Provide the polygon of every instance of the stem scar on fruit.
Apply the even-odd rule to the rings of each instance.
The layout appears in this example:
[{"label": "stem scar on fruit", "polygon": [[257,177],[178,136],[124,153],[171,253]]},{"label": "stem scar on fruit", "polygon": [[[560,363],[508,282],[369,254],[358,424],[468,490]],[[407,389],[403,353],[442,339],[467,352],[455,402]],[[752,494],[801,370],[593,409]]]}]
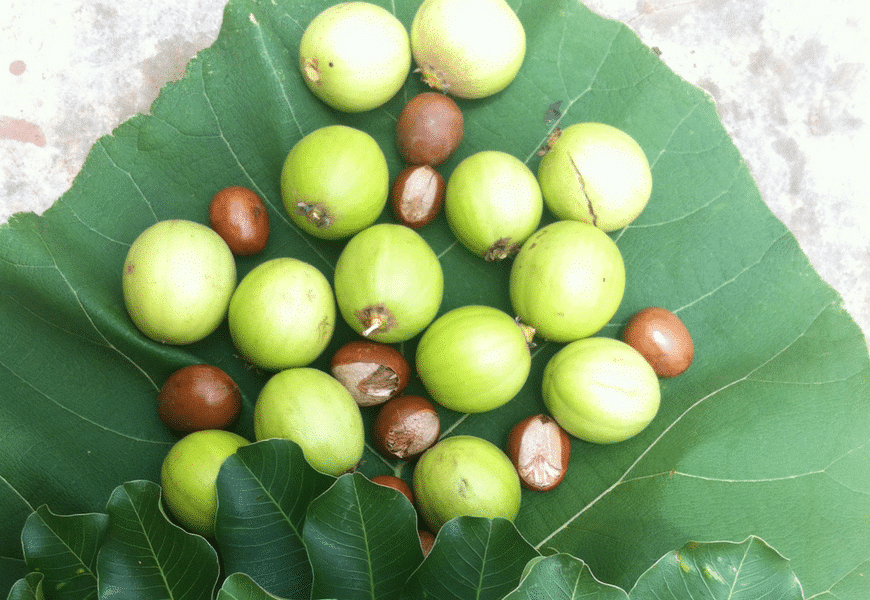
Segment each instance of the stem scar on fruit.
[{"label": "stem scar on fruit", "polygon": [[389,310],[383,303],[378,303],[356,312],[355,315],[365,327],[361,333],[365,338],[375,332],[385,333],[398,326],[396,319]]},{"label": "stem scar on fruit", "polygon": [[499,238],[485,253],[483,258],[487,261],[503,260],[511,257],[517,254],[521,246],[519,243],[512,243],[510,238]]},{"label": "stem scar on fruit", "polygon": [[307,203],[299,200],[296,204],[297,214],[305,217],[311,224],[320,229],[325,229],[329,227],[334,220],[325,206],[321,203]]}]

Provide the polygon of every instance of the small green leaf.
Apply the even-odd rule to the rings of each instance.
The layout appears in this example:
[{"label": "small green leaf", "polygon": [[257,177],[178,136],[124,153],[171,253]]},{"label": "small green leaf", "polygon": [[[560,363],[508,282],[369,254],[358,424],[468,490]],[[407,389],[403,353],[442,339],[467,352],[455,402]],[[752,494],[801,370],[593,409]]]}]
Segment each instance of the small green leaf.
[{"label": "small green leaf", "polygon": [[301,448],[294,442],[284,439],[269,439],[242,447],[223,463],[217,479],[218,504],[216,518],[215,536],[219,546],[224,567],[227,572],[245,572],[267,591],[286,597],[310,597],[312,572],[302,537],[302,529],[308,504],[329,487],[335,478],[316,471],[306,462]]},{"label": "small green leaf", "polygon": [[660,600],[780,600],[804,600],[803,591],[787,560],[759,538],[751,536],[741,543],[727,542],[698,543],[690,542],[678,550],[668,553],[642,575],[630,593],[631,600],[645,600],[649,598]]},{"label": "small green leaf", "polygon": [[54,600],[68,600],[96,598],[97,590],[96,565],[97,554],[107,531],[109,520],[108,515],[101,513],[84,514],[68,516],[55,515],[44,504],[30,515],[22,532],[22,544],[27,565],[30,569],[40,571],[45,577],[45,584]]},{"label": "small green leaf", "polygon": [[491,519],[479,517],[458,517],[445,524],[438,533],[435,544],[425,561],[409,580],[401,597],[408,600],[423,598],[475,598],[479,600],[498,600],[517,586],[527,562],[538,555],[510,521],[501,518]]},{"label": "small green leaf", "polygon": [[279,597],[269,593],[261,587],[248,575],[244,573],[235,573],[227,577],[217,595],[217,600],[283,600]]},{"label": "small green leaf", "polygon": [[535,558],[530,563],[530,567],[517,589],[506,596],[504,600],[539,600],[545,598],[549,600],[573,600],[582,598],[584,600],[628,600],[628,595],[621,588],[603,583],[596,579],[586,564],[581,560],[566,554],[557,554],[552,556]]},{"label": "small green leaf", "polygon": [[116,597],[140,600],[210,600],[218,579],[219,567],[216,552],[203,537],[186,532],[168,520],[160,504],[161,490],[157,484],[147,481],[132,481],[118,486],[111,495],[107,508],[110,520],[107,538],[98,555],[97,562],[99,597],[104,598]]},{"label": "small green leaf", "polygon": [[417,531],[416,514],[409,501],[397,490],[373,483],[360,473],[340,476],[330,489],[310,504],[303,532],[314,573],[313,597],[320,598],[335,596],[347,600],[362,598],[385,600],[398,597],[402,587],[411,573],[424,560]]},{"label": "small green leaf", "polygon": [[44,600],[44,596],[42,586],[43,578],[43,574],[39,573],[30,573],[18,581],[12,586],[6,600]]}]

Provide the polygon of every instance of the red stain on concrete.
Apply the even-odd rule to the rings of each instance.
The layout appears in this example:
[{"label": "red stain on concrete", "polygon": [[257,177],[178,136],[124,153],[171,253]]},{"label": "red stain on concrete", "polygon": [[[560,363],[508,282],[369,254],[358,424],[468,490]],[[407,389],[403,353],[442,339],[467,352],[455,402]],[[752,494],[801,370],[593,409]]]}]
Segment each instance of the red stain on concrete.
[{"label": "red stain on concrete", "polygon": [[18,76],[24,73],[26,69],[26,64],[20,60],[16,60],[11,63],[9,67],[9,71],[14,75]]},{"label": "red stain on concrete", "polygon": [[47,143],[42,129],[37,125],[26,120],[7,117],[0,117],[0,139],[6,139],[18,141],[24,143],[31,143],[39,147],[44,147]]}]

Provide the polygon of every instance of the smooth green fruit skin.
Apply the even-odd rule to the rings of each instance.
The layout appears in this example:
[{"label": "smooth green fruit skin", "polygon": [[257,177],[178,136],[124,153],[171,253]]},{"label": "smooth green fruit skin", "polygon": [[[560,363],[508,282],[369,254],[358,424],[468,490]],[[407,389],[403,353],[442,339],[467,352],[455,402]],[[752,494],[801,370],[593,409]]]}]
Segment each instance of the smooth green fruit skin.
[{"label": "smooth green fruit skin", "polygon": [[[323,239],[338,239],[350,236],[373,224],[385,207],[389,191],[389,173],[385,156],[374,138],[361,130],[341,125],[331,125],[313,131],[297,142],[286,157],[281,174],[281,189],[284,206],[293,223],[311,235]],[[316,219],[312,217],[324,213],[326,218]]]},{"label": "smooth green fruit skin", "polygon": [[655,372],[641,354],[625,343],[615,339],[594,337],[579,340],[565,346],[551,358],[544,370],[542,388],[544,401],[553,418],[570,434],[585,441],[601,444],[609,444],[624,441],[638,434],[653,420],[660,406],[660,385]]},{"label": "smooth green fruit skin", "polygon": [[364,428],[360,408],[345,387],[337,380],[325,372],[311,368],[305,367],[284,370],[271,377],[262,389],[254,408],[254,430],[257,441],[273,438],[283,438],[292,440],[300,446],[308,463],[317,470],[337,477],[355,466],[361,458],[364,450]]},{"label": "smooth green fruit skin", "polygon": [[130,247],[125,260],[122,277],[122,291],[127,311],[137,328],[148,337],[158,342],[175,345],[188,344],[201,340],[214,331],[224,318],[237,281],[235,261],[229,247],[219,235],[207,226],[187,220],[166,220],[154,224],[141,233]]},{"label": "smooth green fruit skin", "polygon": [[[504,246],[515,246],[514,254],[528,237],[538,228],[543,212],[543,200],[536,177],[523,162],[511,155],[500,151],[480,151],[466,158],[456,166],[447,183],[444,204],[445,215],[452,232],[463,245],[476,255],[487,258],[490,250],[499,242]],[[506,256],[493,256],[497,260]]]},{"label": "smooth green fruit skin", "polygon": [[469,413],[485,412],[502,406],[514,398],[526,382],[531,366],[531,357],[528,344],[521,329],[512,317],[500,310],[488,306],[470,305],[451,310],[434,321],[421,336],[416,353],[416,370],[424,386],[434,400],[448,409]]},{"label": "smooth green fruit skin", "polygon": [[366,338],[383,343],[396,343],[408,340],[422,331],[433,321],[440,307],[443,295],[444,277],[439,260],[427,242],[412,229],[401,225],[382,223],[368,228],[354,236],[343,249],[336,264],[334,279],[335,295],[341,315],[351,328],[361,335],[367,328],[358,313],[368,307],[382,305],[389,309],[396,321],[389,331],[369,333]]},{"label": "smooth green fruit skin", "polygon": [[228,316],[229,329],[234,345],[247,360],[262,369],[275,371],[292,367],[306,366],[315,360],[324,350],[332,338],[336,320],[336,307],[332,289],[326,277],[316,268],[302,261],[284,257],[267,261],[252,269],[241,281],[230,301]]},{"label": "smooth green fruit skin", "polygon": [[574,124],[564,129],[558,139],[540,162],[537,175],[546,205],[559,219],[572,219],[592,224],[606,232],[611,232],[626,226],[637,218],[648,204],[652,190],[652,177],[649,164],[644,151],[630,135],[607,124],[589,122]]},{"label": "smooth green fruit skin", "polygon": [[421,456],[414,470],[412,481],[414,495],[421,513],[431,531],[436,532],[450,519],[461,516],[477,516],[489,518],[503,518],[513,521],[519,512],[521,500],[521,485],[515,468],[506,455],[496,446],[490,442],[474,436],[458,435],[443,439]]},{"label": "smooth green fruit skin", "polygon": [[328,105],[338,110],[354,113],[370,110],[382,105],[395,95],[405,82],[410,70],[412,58],[407,30],[395,16],[382,7],[366,2],[345,2],[331,7],[320,13],[307,27],[300,42],[299,59],[304,81],[312,93]]},{"label": "smooth green fruit skin", "polygon": [[413,56],[427,83],[439,90],[461,98],[481,98],[492,95],[506,88],[516,76],[522,64],[526,50],[526,40],[523,26],[511,7],[502,0],[425,0],[419,7],[411,24],[410,37]]},{"label": "smooth green fruit skin", "polygon": [[222,463],[239,448],[248,444],[247,440],[240,436],[224,430],[203,430],[188,434],[173,445],[163,462],[161,472],[161,482],[163,497],[171,512],[184,528],[191,532],[210,537],[214,535],[214,523],[217,505],[216,480]]},{"label": "smooth green fruit skin", "polygon": [[614,315],[623,297],[625,286],[625,269],[622,256],[617,246],[607,234],[594,226],[577,221],[557,221],[540,229],[527,240],[514,260],[509,277],[509,290],[513,309],[523,322],[535,328],[536,334],[545,339],[557,342],[569,342],[589,336],[599,331]]}]

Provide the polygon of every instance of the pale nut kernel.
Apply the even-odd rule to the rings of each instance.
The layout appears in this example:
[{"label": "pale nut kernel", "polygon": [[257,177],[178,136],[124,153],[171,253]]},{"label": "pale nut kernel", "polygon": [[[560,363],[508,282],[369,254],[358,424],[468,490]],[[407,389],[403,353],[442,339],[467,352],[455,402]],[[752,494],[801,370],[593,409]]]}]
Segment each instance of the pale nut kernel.
[{"label": "pale nut kernel", "polygon": [[554,419],[546,415],[540,414],[526,418],[513,427],[509,435],[507,445],[507,454],[517,470],[522,485],[528,489],[536,491],[549,491],[558,486],[564,478],[568,467],[571,449],[569,436]]},{"label": "pale nut kernel", "polygon": [[353,341],[342,346],[335,354],[331,362],[331,374],[347,388],[359,406],[370,406],[384,403],[402,393],[410,380],[410,366],[402,354],[389,345],[366,341]]},{"label": "pale nut kernel", "polygon": [[442,210],[446,187],[446,182],[441,174],[428,165],[417,165],[404,168],[396,178],[391,189],[391,204],[395,217],[404,225],[413,229],[418,229],[432,222]]},{"label": "pale nut kernel", "polygon": [[376,417],[373,426],[373,439],[376,449],[385,457],[402,460],[412,459],[420,455],[437,441],[440,434],[440,419],[432,403],[420,396],[408,395],[393,399],[384,405]]}]

